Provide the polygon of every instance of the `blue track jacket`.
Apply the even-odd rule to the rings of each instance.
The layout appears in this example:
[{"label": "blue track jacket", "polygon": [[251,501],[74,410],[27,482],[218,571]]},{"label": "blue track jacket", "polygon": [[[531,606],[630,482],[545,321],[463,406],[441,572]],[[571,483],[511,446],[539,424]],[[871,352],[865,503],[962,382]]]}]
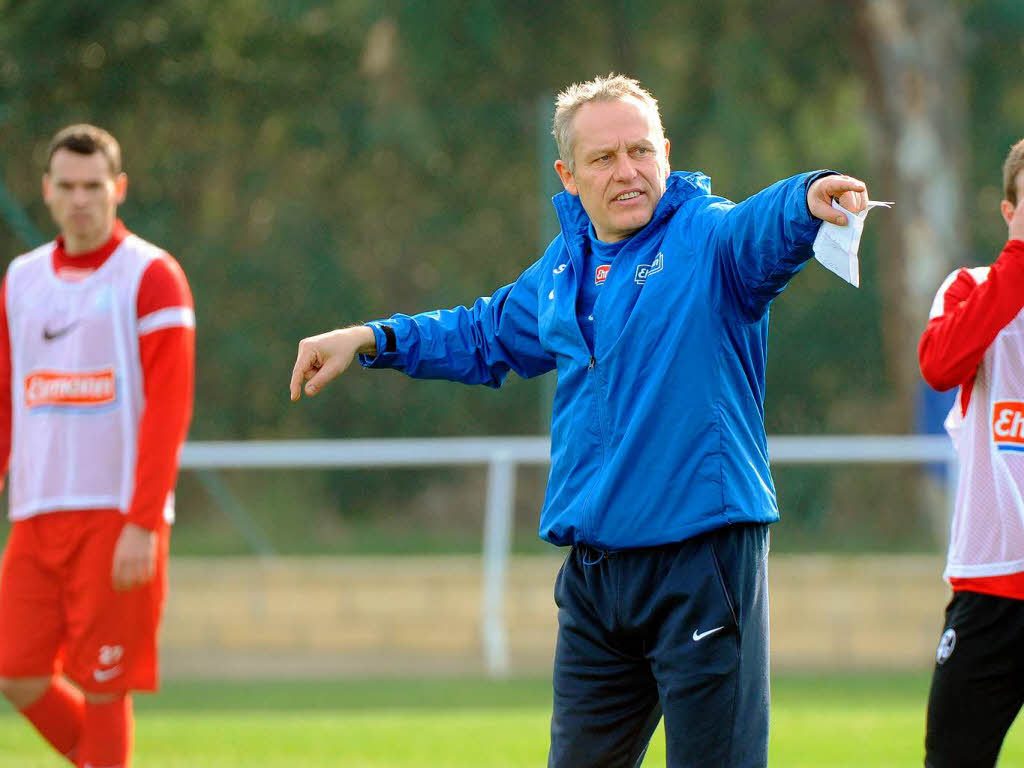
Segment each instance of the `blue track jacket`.
[{"label": "blue track jacket", "polygon": [[439,378],[498,387],[510,369],[525,378],[557,370],[557,387],[553,403],[550,474],[539,530],[541,537],[557,545],[584,543],[606,551],[673,543],[731,523],[777,521],[778,509],[769,463],[763,413],[769,305],[810,256],[820,222],[807,211],[806,188],[822,171],[782,180],[738,204],[710,194],[710,178],[700,173],[672,173],[650,222],[629,239],[617,256],[596,304],[593,357],[578,326],[575,306],[590,222],[578,198],[564,191],[553,198],[562,229],[541,258],[512,283],[466,307],[368,322],[376,334],[378,355],[360,358],[364,367],[391,367],[417,378]]}]

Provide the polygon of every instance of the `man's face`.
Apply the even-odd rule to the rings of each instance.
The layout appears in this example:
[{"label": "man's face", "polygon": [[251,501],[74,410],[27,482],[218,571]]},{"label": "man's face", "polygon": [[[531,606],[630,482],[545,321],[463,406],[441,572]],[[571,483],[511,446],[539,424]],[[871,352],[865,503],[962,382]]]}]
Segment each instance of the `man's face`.
[{"label": "man's face", "polygon": [[588,102],[579,109],[573,121],[575,172],[560,160],[554,164],[566,190],[578,196],[594,227],[598,239],[607,242],[619,241],[633,234],[649,222],[659,200],[664,193],[669,172],[669,141],[664,138],[654,114],[639,101],[630,98],[609,102]]},{"label": "man's face", "polygon": [[106,158],[101,151],[86,155],[62,148],[56,151],[51,158],[49,172],[43,177],[43,196],[52,216],[65,238],[69,252],[78,252],[99,247],[109,238],[116,218],[116,208],[124,199],[128,182],[124,174],[113,175]]}]

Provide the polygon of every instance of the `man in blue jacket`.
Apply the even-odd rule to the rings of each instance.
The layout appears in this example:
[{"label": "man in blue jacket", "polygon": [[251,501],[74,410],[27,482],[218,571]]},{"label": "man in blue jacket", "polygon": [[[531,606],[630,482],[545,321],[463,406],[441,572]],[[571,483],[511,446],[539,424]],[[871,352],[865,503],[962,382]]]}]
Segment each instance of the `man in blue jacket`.
[{"label": "man in blue jacket", "polygon": [[614,75],[569,87],[558,96],[553,130],[561,157],[554,165],[566,190],[553,198],[562,228],[543,256],[512,283],[466,307],[388,318],[302,340],[290,384],[291,399],[315,394],[358,356],[365,367],[398,369],[411,376],[499,386],[510,369],[524,378],[558,370],[552,420],[550,473],[539,535],[556,545],[573,545],[554,587],[558,618],[549,766],[577,768],[639,765],[659,719],[664,716],[669,766],[764,766],[768,758],[768,676],[767,525],[779,519],[762,416],[769,305],[809,258],[821,219],[844,225],[845,217],[830,204],[836,198],[851,212],[863,211],[868,198],[863,182],[827,171],[804,174],[778,182],[739,204],[710,195],[710,180],[701,173],[669,172],[669,149],[655,99],[636,80]]}]

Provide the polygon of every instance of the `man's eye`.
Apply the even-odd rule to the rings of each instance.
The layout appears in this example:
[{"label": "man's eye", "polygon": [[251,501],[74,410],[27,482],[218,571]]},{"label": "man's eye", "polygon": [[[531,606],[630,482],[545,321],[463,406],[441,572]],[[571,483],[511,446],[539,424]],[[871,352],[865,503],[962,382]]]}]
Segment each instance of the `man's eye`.
[{"label": "man's eye", "polygon": [[648,154],[650,150],[647,148],[643,147],[639,147],[634,151],[639,155],[643,155]]}]

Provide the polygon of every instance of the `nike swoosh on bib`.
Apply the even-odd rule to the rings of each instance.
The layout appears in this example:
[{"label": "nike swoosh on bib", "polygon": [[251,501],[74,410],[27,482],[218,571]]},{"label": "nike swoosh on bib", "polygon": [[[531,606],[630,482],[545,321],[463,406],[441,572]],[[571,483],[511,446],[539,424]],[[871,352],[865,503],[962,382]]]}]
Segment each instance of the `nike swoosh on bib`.
[{"label": "nike swoosh on bib", "polygon": [[44,341],[51,341],[59,338],[65,335],[72,330],[79,324],[78,319],[68,325],[55,331],[52,331],[44,326],[43,333],[43,337]]}]

